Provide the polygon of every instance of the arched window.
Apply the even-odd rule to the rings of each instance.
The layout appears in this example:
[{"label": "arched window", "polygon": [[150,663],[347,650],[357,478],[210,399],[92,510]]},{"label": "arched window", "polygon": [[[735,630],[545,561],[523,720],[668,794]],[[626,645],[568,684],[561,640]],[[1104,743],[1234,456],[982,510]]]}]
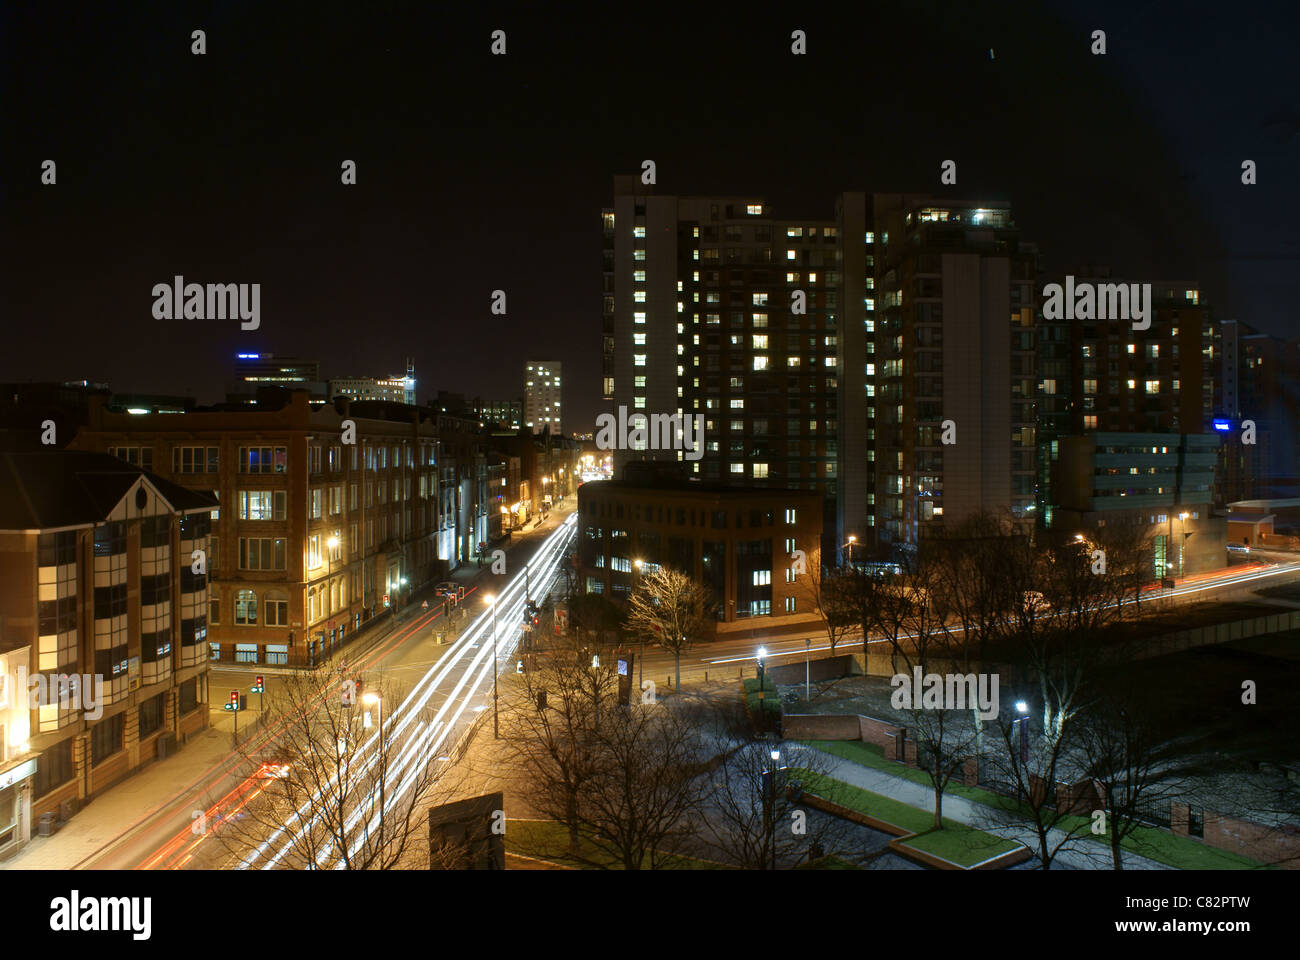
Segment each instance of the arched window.
[{"label": "arched window", "polygon": [[235,623],[239,625],[258,625],[258,602],[256,592],[246,589],[240,589],[237,594],[235,601]]}]

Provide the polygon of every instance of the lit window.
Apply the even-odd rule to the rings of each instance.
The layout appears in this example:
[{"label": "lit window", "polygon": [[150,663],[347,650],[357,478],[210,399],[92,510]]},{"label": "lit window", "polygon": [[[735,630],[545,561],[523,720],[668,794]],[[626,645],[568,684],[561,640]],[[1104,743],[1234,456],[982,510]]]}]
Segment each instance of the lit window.
[{"label": "lit window", "polygon": [[634,408],[645,408],[647,401],[645,397],[634,397]]},{"label": "lit window", "polygon": [[796,368],[800,365],[801,358],[797,356],[789,356],[787,359],[787,367]]},{"label": "lit window", "polygon": [[1086,430],[1090,429],[1093,430],[1097,429],[1097,415],[1085,415],[1083,419],[1083,426]]},{"label": "lit window", "polygon": [[644,226],[634,226],[634,230],[633,232],[634,238],[643,239],[646,235]]},{"label": "lit window", "polygon": [[865,244],[874,244],[874,233],[869,231],[865,233]]},{"label": "lit window", "polygon": [[646,366],[647,355],[643,354],[634,354],[634,366]]},{"label": "lit window", "polygon": [[1160,391],[1160,383],[1159,379],[1145,380],[1145,392],[1148,394],[1158,394]]},{"label": "lit window", "polygon": [[793,261],[797,259],[797,251],[793,249],[787,249],[787,260]]},{"label": "lit window", "polygon": [[756,350],[764,350],[768,349],[768,336],[765,334],[756,334],[752,336],[752,347]]},{"label": "lit window", "polygon": [[646,291],[642,290],[634,291],[634,302],[641,303],[646,303]]},{"label": "lit window", "polygon": [[768,463],[754,463],[752,473],[753,478],[768,478]]},{"label": "lit window", "polygon": [[1127,389],[1131,391],[1136,389],[1136,379],[1129,379],[1126,381]]},{"label": "lit window", "polygon": [[1085,379],[1083,382],[1083,390],[1084,394],[1096,394],[1097,390],[1097,379]]},{"label": "lit window", "polygon": [[1126,348],[1127,349],[1127,353],[1131,355],[1134,354],[1136,349],[1135,344],[1129,343]]},{"label": "lit window", "polygon": [[732,463],[730,466],[730,472],[734,474],[743,474],[744,470],[744,463]]},{"label": "lit window", "polygon": [[638,324],[646,324],[646,316],[647,316],[645,312],[634,312],[634,322]]},{"label": "lit window", "polygon": [[803,227],[787,227],[787,237],[803,237]]},{"label": "lit window", "polygon": [[828,356],[824,358],[824,365],[828,367],[832,367],[836,366],[837,358],[833,356]]},{"label": "lit window", "polygon": [[646,270],[641,269],[634,271],[634,282],[644,283],[646,280]]},{"label": "lit window", "polygon": [[744,398],[730,398],[730,409],[744,409]]},{"label": "lit window", "polygon": [[643,346],[646,344],[647,333],[642,332],[637,332],[633,334],[634,340],[634,345]]},{"label": "lit window", "polygon": [[634,385],[636,389],[645,389],[646,385],[646,375],[636,375],[634,378]]},{"label": "lit window", "polygon": [[766,370],[768,369],[768,357],[764,355],[758,355],[753,358],[753,368],[755,371]]},{"label": "lit window", "polygon": [[763,209],[762,204],[747,204],[747,214],[752,215],[762,215]]}]

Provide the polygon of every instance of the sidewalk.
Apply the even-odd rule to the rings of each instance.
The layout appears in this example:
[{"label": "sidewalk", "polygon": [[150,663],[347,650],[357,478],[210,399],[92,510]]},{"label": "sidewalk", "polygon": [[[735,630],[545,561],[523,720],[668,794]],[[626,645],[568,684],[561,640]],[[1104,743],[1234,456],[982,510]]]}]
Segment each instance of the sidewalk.
[{"label": "sidewalk", "polygon": [[[72,869],[204,782],[232,749],[231,732],[209,728],[192,736],[188,743],[167,759],[153,762],[106,790],[81,809],[66,825],[51,837],[33,837],[26,847],[11,859],[0,865],[3,870],[43,869],[56,870]],[[208,802],[198,801],[205,810]],[[245,728],[241,722],[241,740]]]},{"label": "sidewalk", "polygon": [[[817,754],[820,769],[825,762],[830,764],[827,775],[842,781],[927,811],[934,811],[934,794],[931,788],[835,756],[805,745],[790,743],[792,751],[805,750]],[[1022,842],[1032,851],[1038,850],[1038,836],[1032,825],[1016,819],[1010,813],[945,792],[943,802],[944,817],[1005,838]],[[1110,869],[1112,864],[1110,848],[1076,833],[1075,839],[1056,854],[1053,864],[1075,869]],[[1127,851],[1122,851],[1124,870],[1171,870],[1176,869]],[[1065,838],[1064,830],[1049,831],[1049,842],[1053,847]]]}]

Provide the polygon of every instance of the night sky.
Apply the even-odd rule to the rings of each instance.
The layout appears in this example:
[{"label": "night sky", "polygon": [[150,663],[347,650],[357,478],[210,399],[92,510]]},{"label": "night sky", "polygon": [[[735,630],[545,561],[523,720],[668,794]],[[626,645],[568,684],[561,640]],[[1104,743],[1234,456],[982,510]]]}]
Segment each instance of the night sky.
[{"label": "night sky", "polygon": [[[864,3],[850,20],[832,4],[750,8],[730,22],[705,5],[587,5],[416,13],[436,5],[215,3],[116,13],[41,2],[0,8],[0,323],[0,380],[94,379],[120,390],[194,394],[207,403],[221,398],[237,350],[318,357],[325,376],[396,374],[413,354],[423,402],[441,388],[494,399],[520,395],[525,359],[564,362],[566,429],[588,428],[600,404],[600,208],[611,200],[612,176],[657,161],[660,192],[763,194],[779,216],[830,217],[840,190],[908,190],[1013,202],[1025,237],[1039,242],[1047,270],[1105,261],[1130,280],[1196,279],[1215,312],[1288,337],[1300,335],[1300,86],[1295,5],[1129,2],[909,3],[903,13]],[[155,321],[151,288],[179,274],[199,283],[262,283],[261,329],[242,333],[236,321]],[[958,161],[957,187],[938,184],[942,160]],[[808,32],[808,55],[790,55],[790,30]],[[1259,185],[1240,185],[1241,160],[1257,161]],[[509,315],[491,316],[490,293],[507,290]],[[490,32],[507,30],[507,56],[490,55]],[[1090,55],[1091,30],[1106,30],[1108,55]],[[343,160],[358,162],[358,186],[339,183]],[[44,159],[57,161],[58,186],[40,185]],[[207,55],[191,55],[191,30],[207,31]]]}]

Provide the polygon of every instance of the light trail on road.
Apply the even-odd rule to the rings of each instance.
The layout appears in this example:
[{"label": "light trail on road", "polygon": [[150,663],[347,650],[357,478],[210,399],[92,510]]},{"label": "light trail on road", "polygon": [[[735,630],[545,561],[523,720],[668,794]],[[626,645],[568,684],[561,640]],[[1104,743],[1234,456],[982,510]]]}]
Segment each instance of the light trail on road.
[{"label": "light trail on road", "polygon": [[[399,777],[397,787],[385,795],[385,812],[398,803],[417,778],[419,758],[432,754],[445,742],[486,681],[491,679],[493,667],[500,668],[501,655],[512,655],[525,602],[525,584],[536,584],[535,596],[547,595],[576,530],[576,513],[569,516],[542,544],[527,563],[527,576],[521,571],[500,592],[496,600],[497,645],[499,657],[494,665],[490,653],[491,643],[478,644],[479,639],[491,639],[493,615],[490,609],[480,614],[386,720],[389,724],[388,743],[399,743],[397,759],[390,762],[384,778]],[[261,863],[261,869],[270,869],[281,863],[298,838],[317,824],[321,815],[308,813],[326,789],[334,789],[338,780],[338,774],[297,808],[294,817],[301,822],[296,828],[284,824],[258,846],[249,859],[239,865],[242,870]],[[378,731],[360,747],[363,771],[375,767],[382,751]],[[421,712],[439,692],[445,697],[431,721],[412,732],[410,728],[421,720]],[[367,804],[358,804],[345,822],[345,831],[355,830]],[[348,847],[352,853],[366,840],[365,828]],[[442,688],[446,681],[459,668],[459,675],[449,691]],[[317,856],[316,865],[332,851],[326,846]],[[380,814],[377,810],[364,827],[376,825]],[[377,783],[370,796],[378,791]]]}]

